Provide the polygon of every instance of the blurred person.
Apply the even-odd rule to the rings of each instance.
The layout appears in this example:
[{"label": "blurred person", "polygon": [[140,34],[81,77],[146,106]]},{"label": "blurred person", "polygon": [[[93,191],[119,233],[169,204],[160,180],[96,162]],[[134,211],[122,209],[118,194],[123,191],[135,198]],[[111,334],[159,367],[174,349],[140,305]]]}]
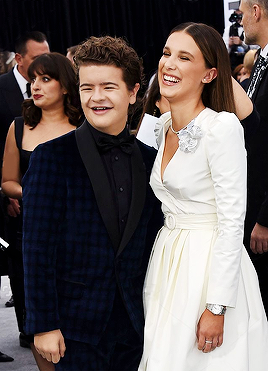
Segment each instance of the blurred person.
[{"label": "blurred person", "polygon": [[[6,137],[10,125],[16,116],[21,116],[21,107],[23,100],[27,98],[31,95],[29,78],[27,74],[27,70],[31,62],[39,55],[49,51],[49,48],[46,36],[42,33],[38,31],[32,31],[22,35],[15,41],[15,66],[8,72],[0,76],[0,165],[0,177],[1,179],[2,161]],[[16,218],[20,211],[18,201],[15,199],[6,197],[1,191],[0,198],[1,205],[0,212],[5,213],[2,217],[5,223],[1,225],[1,233],[8,241],[13,235],[17,223]],[[12,263],[12,254],[9,260],[9,276],[16,276],[16,272],[12,270],[12,266],[17,265]],[[27,341],[24,341],[22,333],[20,335],[20,345],[28,347]],[[6,304],[8,307],[14,305],[14,300],[12,296]],[[9,251],[17,248],[10,243]]]},{"label": "blurred person", "polygon": [[35,347],[42,356],[55,364],[55,370],[136,371],[141,357],[144,319],[142,304],[142,286],[152,243],[162,219],[160,207],[149,186],[149,177],[156,151],[148,147],[129,134],[127,119],[129,108],[136,103],[137,94],[143,79],[143,67],[137,54],[122,38],[92,37],[79,46],[74,58],[79,75],[80,97],[86,120],[76,131],[35,148],[28,170],[23,179],[23,204],[24,208],[23,233],[23,247],[25,274],[26,308],[26,331],[34,334]]},{"label": "blurred person", "polygon": [[67,52],[66,56],[73,64],[74,62],[73,58],[78,47],[78,45],[74,45],[76,46],[72,46],[68,48],[67,47]]},{"label": "blurred person", "polygon": [[151,79],[148,87],[143,98],[143,108],[141,116],[135,133],[138,139],[144,143],[148,145],[152,146],[157,149],[157,145],[155,140],[155,136],[154,132],[156,123],[158,122],[158,118],[164,113],[170,110],[169,103],[165,97],[161,96],[158,81],[158,77],[156,72]]},{"label": "blurred person", "polygon": [[21,115],[21,105],[24,99],[29,98],[30,92],[29,82],[29,78],[27,74],[27,70],[30,64],[38,55],[49,52],[49,47],[46,36],[42,33],[38,31],[34,31],[26,33],[16,40],[15,47],[15,57],[16,63],[15,67],[6,74],[0,75],[0,157],[2,159],[5,141],[8,129],[14,118]]},{"label": "blurred person", "polygon": [[229,21],[232,23],[230,27],[225,29],[223,36],[223,38],[226,44],[229,54],[231,66],[231,69],[234,70],[236,66],[242,63],[245,53],[249,50],[249,46],[245,44],[244,39],[244,32],[241,24],[242,16],[241,10],[237,9],[230,15]]},{"label": "blurred person", "polygon": [[236,66],[232,73],[232,75],[236,81],[237,80],[239,83],[242,77],[243,77],[245,72],[244,71],[244,65],[242,64],[238,64],[240,65]]},{"label": "blurred person", "polygon": [[[24,334],[24,316],[25,308],[24,297],[22,247],[22,191],[21,180],[27,170],[32,153],[38,145],[72,131],[79,125],[81,113],[78,92],[76,74],[70,61],[63,55],[56,53],[49,53],[37,57],[28,68],[28,73],[31,83],[32,99],[28,99],[23,102],[23,117],[16,118],[11,125],[8,132],[4,154],[2,174],[2,191],[9,197],[18,200],[20,212],[16,219],[17,224],[13,231],[13,238],[11,242],[16,248],[12,253],[13,272],[15,272],[10,278],[21,340],[33,344],[33,338]],[[31,344],[37,363],[41,371],[54,369],[53,365],[44,360],[35,350]]]},{"label": "blurred person", "polygon": [[268,4],[267,0],[258,0],[254,1],[246,0],[241,0],[240,5],[240,9],[243,14],[242,22],[245,34],[245,41],[248,45],[253,43],[259,45],[258,56],[253,68],[247,90],[247,93],[258,111],[260,116],[260,124],[257,131],[251,139],[248,152],[248,189],[247,210],[245,222],[245,231],[244,242],[258,274],[262,296],[266,312],[268,315],[268,283],[267,279],[268,265],[268,174],[267,166],[268,154],[267,140],[268,140],[268,77],[267,68],[268,36],[267,32],[268,22]]},{"label": "blurred person", "polygon": [[[268,362],[268,327],[254,268],[243,244],[243,227],[246,204],[246,156],[243,129],[235,114],[236,108],[228,54],[221,37],[217,31],[204,24],[186,23],[173,28],[167,40],[159,63],[158,74],[160,93],[170,102],[170,111],[161,116],[156,135],[159,148],[152,172],[150,183],[157,197],[161,200],[165,221],[156,238],[149,262],[144,288],[145,328],[143,357],[138,371],[160,371],[229,370],[230,366],[237,371],[266,371]],[[252,108],[250,100],[246,96],[248,104]]]},{"label": "blurred person", "polygon": [[[14,361],[14,358],[11,357],[5,354],[0,351],[0,363],[3,362],[10,362]],[[0,290],[1,288],[1,274],[0,276]]]},{"label": "blurred person", "polygon": [[247,90],[248,85],[251,72],[255,62],[256,52],[257,50],[255,49],[253,50],[249,50],[245,55],[243,60],[244,72],[243,76],[240,79],[240,83],[244,90]]},{"label": "blurred person", "polygon": [[9,71],[14,67],[16,63],[15,58],[15,54],[16,53],[5,50],[6,51],[2,50],[0,52],[0,75],[1,75],[8,72]]}]

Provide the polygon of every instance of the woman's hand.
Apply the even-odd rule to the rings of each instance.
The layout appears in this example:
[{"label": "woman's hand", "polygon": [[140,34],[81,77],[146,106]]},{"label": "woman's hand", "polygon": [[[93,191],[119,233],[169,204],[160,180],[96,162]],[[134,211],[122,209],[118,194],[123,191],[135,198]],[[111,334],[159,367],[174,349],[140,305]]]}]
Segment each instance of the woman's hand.
[{"label": "woman's hand", "polygon": [[204,351],[202,352],[207,353],[222,345],[223,341],[223,333],[224,319],[224,315],[216,315],[212,314],[209,310],[205,309],[205,310],[201,316],[199,322],[197,326],[197,331],[198,349]]},{"label": "woman's hand", "polygon": [[9,198],[9,204],[7,206],[7,214],[12,217],[17,217],[20,213],[20,205],[18,200],[16,199]]}]

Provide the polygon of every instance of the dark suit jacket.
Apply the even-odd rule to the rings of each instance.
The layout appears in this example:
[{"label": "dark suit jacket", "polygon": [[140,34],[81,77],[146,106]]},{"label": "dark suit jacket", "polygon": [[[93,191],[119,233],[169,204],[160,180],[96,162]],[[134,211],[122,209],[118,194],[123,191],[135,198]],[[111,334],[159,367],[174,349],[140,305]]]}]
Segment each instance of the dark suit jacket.
[{"label": "dark suit jacket", "polygon": [[117,285],[134,328],[142,338],[143,326],[142,289],[148,258],[156,232],[163,221],[159,205],[148,183],[156,151],[136,141],[131,159],[132,165],[132,199],[128,219],[122,239],[120,241],[116,211],[107,176],[100,156],[86,122],[78,130],[39,146],[32,154],[29,168],[23,180],[24,230],[24,239],[23,248],[25,271],[26,313],[26,333],[37,333],[60,328],[67,339],[97,344],[105,328],[111,313]]},{"label": "dark suit jacket", "polygon": [[6,137],[9,127],[14,118],[21,115],[22,110],[21,105],[24,99],[19,86],[12,70],[7,73],[0,76],[0,154],[2,160]]},{"label": "dark suit jacket", "polygon": [[[251,233],[251,230],[257,221],[261,225],[268,227],[268,69],[266,69],[265,73],[260,83],[257,87],[253,95],[252,100],[260,116],[260,122],[257,130],[248,143],[248,202],[247,221],[249,225],[246,229],[247,234]],[[254,71],[253,69],[252,74],[253,76]]]}]

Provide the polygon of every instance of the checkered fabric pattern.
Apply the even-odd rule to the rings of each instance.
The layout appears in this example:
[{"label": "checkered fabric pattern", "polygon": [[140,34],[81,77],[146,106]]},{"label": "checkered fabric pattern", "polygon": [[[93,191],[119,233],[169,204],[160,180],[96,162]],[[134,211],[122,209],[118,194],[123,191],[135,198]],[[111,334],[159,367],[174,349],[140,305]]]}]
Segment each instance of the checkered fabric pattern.
[{"label": "checkered fabric pattern", "polygon": [[[112,308],[117,284],[118,285],[131,320],[138,333],[142,336],[143,322],[142,295],[142,286],[148,258],[153,239],[161,222],[152,222],[157,219],[160,221],[161,215],[159,204],[147,183],[147,196],[140,221],[131,239],[120,255],[116,258],[112,244],[99,212],[91,184],[77,147],[74,131],[54,140],[41,145],[33,152],[28,170],[23,179],[23,200],[24,210],[23,233],[23,251],[25,276],[26,318],[25,329],[27,333],[38,333],[60,328],[65,337],[73,340],[97,344],[107,324]],[[155,154],[154,150],[139,144],[145,163],[148,181]],[[148,225],[153,225],[148,235]]]}]

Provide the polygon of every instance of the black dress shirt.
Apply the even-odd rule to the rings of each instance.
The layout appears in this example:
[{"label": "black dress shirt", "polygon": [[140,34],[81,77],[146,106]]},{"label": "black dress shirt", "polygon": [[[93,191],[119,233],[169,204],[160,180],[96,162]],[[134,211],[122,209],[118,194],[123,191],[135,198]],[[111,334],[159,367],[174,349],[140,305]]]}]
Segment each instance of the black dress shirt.
[{"label": "black dress shirt", "polygon": [[[131,154],[126,153],[122,151],[120,147],[114,147],[104,152],[99,150],[101,158],[102,158],[110,184],[113,196],[117,209],[119,230],[121,237],[124,231],[128,215],[130,206],[132,190],[131,161]],[[89,124],[88,125],[96,143],[97,147],[98,139],[102,137],[111,137],[111,135],[101,132],[97,130]],[[130,135],[128,129],[126,128],[116,137],[121,138],[126,137]]]}]

